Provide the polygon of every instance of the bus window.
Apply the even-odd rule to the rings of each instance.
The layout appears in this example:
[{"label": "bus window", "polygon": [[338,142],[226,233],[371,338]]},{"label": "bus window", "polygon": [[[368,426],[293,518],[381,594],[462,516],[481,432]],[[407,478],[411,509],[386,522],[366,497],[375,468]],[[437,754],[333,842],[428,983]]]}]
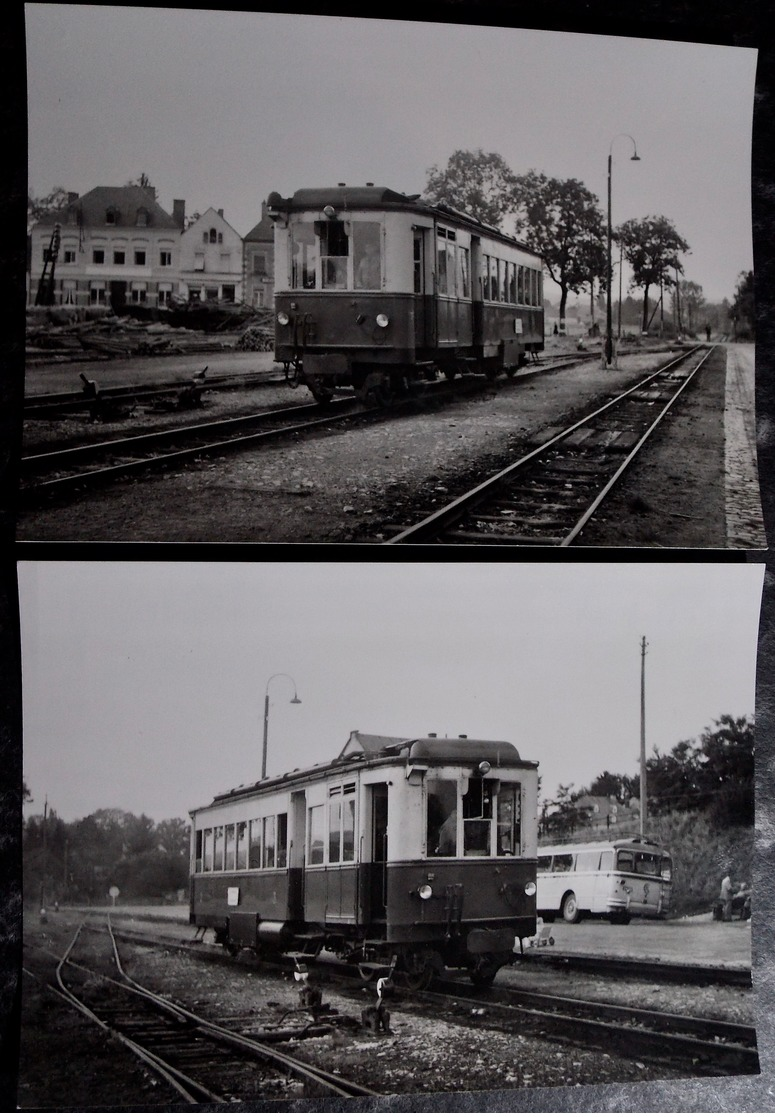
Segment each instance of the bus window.
[{"label": "bus window", "polygon": [[566,854],[556,854],[553,861],[552,872],[569,872],[573,870],[574,854],[568,853]]},{"label": "bus window", "polygon": [[426,823],[427,851],[429,856],[457,856],[457,786],[454,780],[428,780],[427,789],[427,806]]},{"label": "bus window", "polygon": [[542,855],[537,857],[537,872],[549,872],[551,869],[551,865],[552,859],[551,855]]},{"label": "bus window", "polygon": [[659,875],[659,857],[653,853],[635,852],[635,872],[644,875],[650,875],[655,876]]},{"label": "bus window", "polygon": [[468,789],[462,799],[464,840],[464,856],[491,856],[491,821],[493,814],[492,780],[469,778]]},{"label": "bus window", "polygon": [[602,851],[600,857],[600,872],[611,872],[613,869],[613,850],[608,849]]},{"label": "bus window", "polygon": [[576,865],[575,867],[577,872],[597,872],[600,866],[600,851],[588,850],[586,851],[579,851],[576,856]]},{"label": "bus window", "polygon": [[617,856],[617,869],[624,872],[634,872],[634,862],[633,851],[629,850],[619,850]]}]

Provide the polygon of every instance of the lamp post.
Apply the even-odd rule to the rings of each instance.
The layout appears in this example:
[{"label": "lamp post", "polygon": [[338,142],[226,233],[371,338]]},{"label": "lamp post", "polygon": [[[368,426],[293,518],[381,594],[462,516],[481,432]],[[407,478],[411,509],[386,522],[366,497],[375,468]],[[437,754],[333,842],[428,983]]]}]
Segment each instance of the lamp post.
[{"label": "lamp post", "polygon": [[612,140],[610,145],[607,166],[607,299],[606,316],[605,367],[610,366],[613,360],[614,350],[612,319],[612,284],[613,280],[612,271],[612,159],[612,151],[615,140],[621,136],[630,139],[633,145],[634,154],[630,157],[632,161],[640,161],[634,139],[628,134],[617,134]]},{"label": "lamp post", "polygon": [[278,673],[271,676],[267,681],[265,692],[263,731],[262,763],[261,776],[262,781],[266,776],[267,762],[268,729],[269,713],[269,687],[274,678],[285,677],[292,683],[294,690],[293,698],[290,700],[290,704],[301,704],[301,700],[297,697],[297,690],[295,682],[291,676],[284,673]]}]

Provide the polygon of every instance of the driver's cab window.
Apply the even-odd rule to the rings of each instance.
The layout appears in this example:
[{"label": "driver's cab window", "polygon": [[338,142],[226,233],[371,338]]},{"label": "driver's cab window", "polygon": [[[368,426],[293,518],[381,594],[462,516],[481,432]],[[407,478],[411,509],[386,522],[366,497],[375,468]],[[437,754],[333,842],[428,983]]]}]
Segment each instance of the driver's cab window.
[{"label": "driver's cab window", "polygon": [[320,248],[322,271],[322,287],[329,289],[346,289],[349,257],[349,238],[344,223],[337,220],[331,220],[324,223],[319,223]]},{"label": "driver's cab window", "polygon": [[467,791],[462,797],[464,856],[490,856],[492,851],[493,780],[469,778]]}]

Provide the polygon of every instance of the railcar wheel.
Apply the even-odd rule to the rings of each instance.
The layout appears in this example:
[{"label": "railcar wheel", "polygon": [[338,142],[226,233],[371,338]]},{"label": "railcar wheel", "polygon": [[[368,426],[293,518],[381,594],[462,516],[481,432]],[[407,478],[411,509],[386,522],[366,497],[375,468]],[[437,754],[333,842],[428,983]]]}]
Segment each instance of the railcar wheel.
[{"label": "railcar wheel", "polygon": [[432,982],[435,972],[430,952],[425,951],[413,951],[404,953],[401,959],[401,968],[397,973],[402,984],[412,991],[420,991],[428,988]]},{"label": "railcar wheel", "polygon": [[561,914],[564,921],[570,924],[577,924],[580,920],[580,913],[576,896],[572,891],[563,898],[561,909]]},{"label": "railcar wheel", "polygon": [[382,407],[389,406],[393,401],[393,392],[388,378],[382,372],[372,372],[367,375],[357,393],[359,398],[364,405]]},{"label": "railcar wheel", "polygon": [[317,378],[309,383],[309,387],[314,399],[319,403],[326,404],[332,400],[334,393],[334,389]]},{"label": "railcar wheel", "polygon": [[490,958],[485,955],[480,957],[474,965],[469,969],[469,976],[473,985],[480,988],[492,986],[498,971],[501,967],[501,963]]}]

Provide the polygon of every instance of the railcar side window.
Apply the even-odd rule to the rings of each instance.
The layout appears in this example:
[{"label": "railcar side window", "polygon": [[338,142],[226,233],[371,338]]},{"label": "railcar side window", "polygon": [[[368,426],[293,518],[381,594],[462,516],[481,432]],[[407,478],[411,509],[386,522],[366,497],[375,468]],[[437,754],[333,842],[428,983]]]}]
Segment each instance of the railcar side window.
[{"label": "railcar side window", "polygon": [[520,305],[525,303],[525,269],[523,265],[518,265],[517,290],[517,301]]},{"label": "railcar side window", "polygon": [[568,872],[573,870],[574,854],[555,854],[553,859],[552,872]]},{"label": "railcar side window", "polygon": [[349,254],[349,239],[344,223],[337,220],[331,220],[323,223],[319,223],[322,272],[322,286],[327,289],[347,289],[347,273]]},{"label": "railcar side window", "polygon": [[247,823],[243,821],[236,824],[236,870],[243,870],[247,868],[248,858],[247,833]]},{"label": "railcar side window", "polygon": [[428,856],[456,856],[457,850],[457,785],[455,780],[429,779],[427,783],[426,846]]},{"label": "railcar side window", "polygon": [[672,878],[672,865],[671,858],[667,856],[661,856],[661,876],[665,881],[670,882]]},{"label": "railcar side window", "polygon": [[261,819],[257,818],[250,821],[249,854],[249,869],[257,869],[261,867],[262,838],[263,834]]},{"label": "railcar side window", "polygon": [[509,273],[509,290],[508,301],[512,304],[516,304],[517,300],[517,288],[516,273],[517,265],[511,261],[508,265]]},{"label": "railcar side window", "polygon": [[195,872],[201,872],[203,868],[203,830],[196,830],[195,861]]},{"label": "railcar side window", "polygon": [[213,869],[213,830],[209,828],[204,831],[204,837],[203,870],[207,872]]},{"label": "railcar side window", "polygon": [[224,866],[224,828],[222,825],[214,827],[213,834],[214,841],[213,854],[213,867],[214,871],[222,871]]},{"label": "railcar side window", "polygon": [[467,299],[471,298],[469,248],[458,244],[457,249],[457,264],[458,270],[457,285],[458,296]]},{"label": "railcar side window", "polygon": [[225,828],[225,859],[224,866],[227,871],[235,869],[236,839],[235,824],[228,824]]},{"label": "railcar side window", "polygon": [[264,827],[263,836],[264,840],[263,847],[263,857],[262,861],[263,867],[268,868],[274,867],[275,861],[275,820],[273,816],[263,819]]},{"label": "railcar side window", "polygon": [[314,227],[309,224],[294,224],[291,231],[292,262],[291,287],[296,288],[315,288],[318,252]]},{"label": "railcar side window", "polygon": [[447,269],[447,259],[446,230],[438,228],[437,253],[437,288],[438,294],[443,295],[449,294],[449,279]]},{"label": "railcar side window", "polygon": [[310,807],[308,814],[309,849],[308,854],[309,865],[323,864],[324,860],[325,838],[325,822],[323,805]]},{"label": "railcar side window", "polygon": [[350,784],[329,789],[329,848],[328,859],[329,863],[348,862],[353,861],[355,856],[354,835],[355,803],[355,784]]},{"label": "railcar side window", "polygon": [[464,856],[491,856],[491,822],[493,815],[493,781],[480,779],[471,777],[468,783],[468,789],[462,798],[464,843]]},{"label": "railcar side window", "polygon": [[520,797],[521,785],[517,784],[501,783],[497,798],[497,855],[519,855],[521,848],[520,819]]}]

